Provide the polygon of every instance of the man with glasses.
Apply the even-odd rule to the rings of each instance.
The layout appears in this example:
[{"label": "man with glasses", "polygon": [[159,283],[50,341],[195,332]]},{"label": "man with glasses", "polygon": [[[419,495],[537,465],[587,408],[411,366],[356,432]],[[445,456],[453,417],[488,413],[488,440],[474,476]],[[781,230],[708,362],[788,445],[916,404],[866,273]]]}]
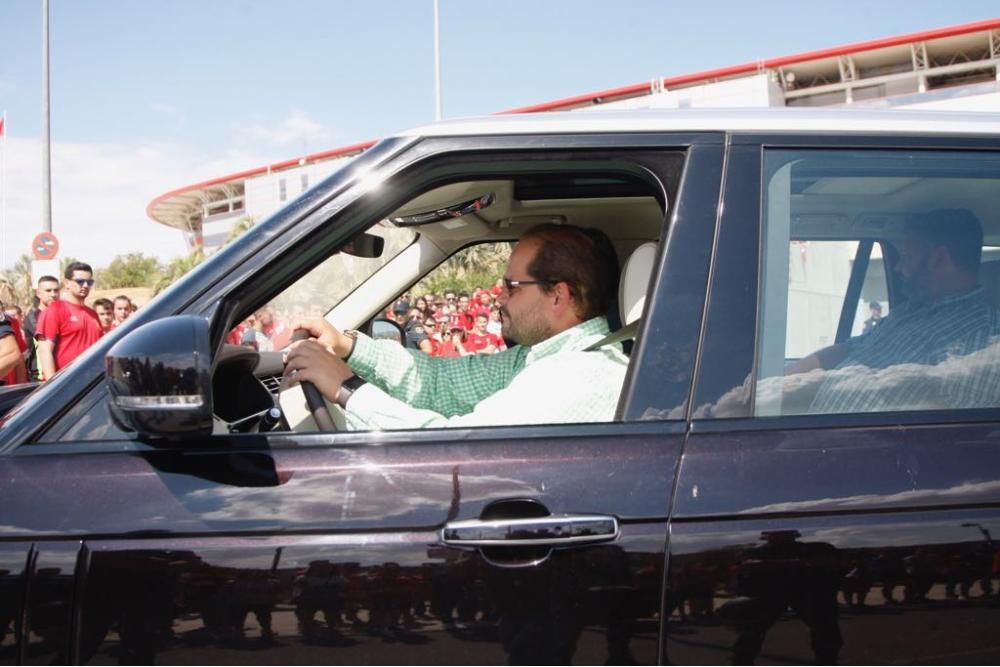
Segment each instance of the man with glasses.
[{"label": "man with glasses", "polygon": [[543,224],[528,231],[513,250],[503,282],[504,289],[499,298],[503,335],[519,344],[497,354],[464,356],[456,359],[434,358],[404,350],[390,341],[375,341],[362,334],[340,332],[323,319],[306,320],[298,325],[317,339],[294,344],[287,361],[285,378],[291,383],[311,381],[327,399],[345,408],[349,427],[356,430],[610,421],[614,416],[628,361],[617,343],[589,349],[610,333],[604,314],[611,306],[618,284],[618,260],[608,238],[602,232],[567,225]]},{"label": "man with glasses", "polygon": [[69,364],[102,336],[103,331],[96,312],[84,303],[94,284],[93,271],[89,264],[74,261],[66,267],[64,285],[65,298],[53,301],[43,313],[39,321],[36,336],[38,342],[37,353],[42,380],[48,380],[58,371]]}]

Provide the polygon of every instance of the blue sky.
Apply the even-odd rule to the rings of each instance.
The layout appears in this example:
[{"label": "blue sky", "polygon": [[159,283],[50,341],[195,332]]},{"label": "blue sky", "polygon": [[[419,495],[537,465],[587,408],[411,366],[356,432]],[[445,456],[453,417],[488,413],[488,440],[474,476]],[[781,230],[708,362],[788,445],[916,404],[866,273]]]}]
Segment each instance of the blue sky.
[{"label": "blue sky", "polygon": [[[51,0],[51,50],[54,230],[63,240],[64,251],[101,265],[119,252],[141,251],[167,258],[184,253],[180,235],[146,219],[145,207],[155,195],[201,180],[293,156],[385,135],[434,120],[432,0],[288,0],[174,0],[164,3],[117,0]],[[674,75],[991,18],[1000,14],[994,1],[716,2],[549,0],[441,0],[443,104],[445,118],[473,115]],[[39,0],[4,0],[0,7],[0,109],[8,110],[8,208],[2,265],[27,250],[27,241],[40,227],[40,34]]]}]

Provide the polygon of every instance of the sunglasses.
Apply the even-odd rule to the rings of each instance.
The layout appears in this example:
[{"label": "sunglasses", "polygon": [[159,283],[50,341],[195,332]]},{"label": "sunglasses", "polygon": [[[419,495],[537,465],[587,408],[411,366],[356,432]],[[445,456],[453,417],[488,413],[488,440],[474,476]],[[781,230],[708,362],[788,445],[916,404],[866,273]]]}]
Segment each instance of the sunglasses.
[{"label": "sunglasses", "polygon": [[559,281],[541,280],[513,280],[503,277],[502,279],[504,287],[507,291],[509,293],[522,286],[529,285],[549,285]]},{"label": "sunglasses", "polygon": [[78,279],[76,278],[71,280],[76,283],[81,287],[88,286],[92,286],[95,284],[95,280],[91,278],[92,279]]}]

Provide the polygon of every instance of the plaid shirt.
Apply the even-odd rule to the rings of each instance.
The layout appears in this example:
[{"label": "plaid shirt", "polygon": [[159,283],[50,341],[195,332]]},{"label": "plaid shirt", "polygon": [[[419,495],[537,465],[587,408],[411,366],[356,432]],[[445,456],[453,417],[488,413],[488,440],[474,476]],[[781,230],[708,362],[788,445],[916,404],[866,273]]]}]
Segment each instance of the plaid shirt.
[{"label": "plaid shirt", "polygon": [[849,355],[832,371],[828,371],[809,412],[831,413],[974,408],[1000,406],[1000,313],[986,301],[982,287],[968,293],[934,302],[896,309],[870,332],[847,341]]},{"label": "plaid shirt", "polygon": [[354,371],[369,382],[352,394],[347,411],[348,427],[358,430],[612,421],[615,413],[628,362],[619,344],[608,345],[592,352],[585,349],[610,333],[606,319],[598,316],[531,347],[517,346],[496,354],[468,356],[454,359],[431,357],[418,351],[406,350],[393,341],[375,341],[360,334],[348,362]]}]

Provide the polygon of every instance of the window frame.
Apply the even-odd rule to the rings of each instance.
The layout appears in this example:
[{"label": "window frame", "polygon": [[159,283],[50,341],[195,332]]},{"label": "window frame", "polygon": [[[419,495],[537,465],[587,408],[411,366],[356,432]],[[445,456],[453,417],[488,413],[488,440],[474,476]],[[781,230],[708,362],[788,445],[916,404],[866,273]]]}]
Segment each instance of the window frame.
[{"label": "window frame", "polygon": [[[989,136],[907,135],[843,135],[737,133],[730,136],[722,214],[712,260],[713,268],[705,319],[705,329],[695,383],[692,429],[704,432],[727,432],[747,430],[776,430],[989,422],[1000,421],[1000,407],[894,412],[753,416],[758,358],[764,254],[763,215],[765,153],[770,150],[842,150],[991,152],[1000,155],[1000,137]],[[726,411],[712,414],[711,407],[728,406]],[[892,300],[893,279],[886,282]]]},{"label": "window frame", "polygon": [[[274,268],[298,249],[308,247],[320,227],[328,224],[334,231],[328,234],[332,246],[377,218],[383,217],[392,207],[373,217],[373,204],[362,199],[365,189],[356,179],[345,188],[330,191],[329,184],[336,176],[318,185],[233,245],[227,256],[232,259],[239,248],[258,243],[253,253],[229,264],[228,273],[217,269],[224,263],[212,263],[216,270],[209,272],[213,283],[199,290],[194,298],[176,293],[172,303],[187,303],[174,311],[164,312],[164,308],[150,309],[150,319],[180,313],[203,315],[211,320],[212,339],[218,347],[240,311],[250,309],[249,302],[271,298],[278,291],[265,287],[279,274],[291,280],[297,271]],[[395,142],[400,150],[378,166],[378,171],[391,177],[413,178],[411,190],[426,189],[442,175],[422,168],[428,160],[467,160],[544,150],[555,159],[557,155],[574,157],[590,151],[634,157],[640,154],[663,154],[689,151],[695,146],[713,146],[721,150],[723,140],[721,133],[662,133],[523,135],[476,137],[445,137]],[[102,376],[103,365],[91,357],[71,374],[86,385],[55,415],[43,415],[38,404],[23,420],[24,425],[0,454],[30,443],[54,443],[68,428],[68,423],[84,409],[101,409]],[[146,450],[148,446],[133,438],[88,442],[90,451]],[[620,406],[627,405],[637,388],[636,374],[639,363],[631,363],[618,412],[624,422],[637,419]],[[594,428],[594,424],[521,427],[529,438],[536,429],[575,432],[582,428]],[[308,435],[289,433],[287,440],[292,445]],[[359,432],[353,436],[371,443],[372,433]],[[193,442],[179,447],[183,450],[205,447]],[[47,392],[46,399],[55,401],[60,392]],[[682,425],[665,427],[667,432],[683,429]],[[463,437],[464,429],[454,429],[457,438]],[[335,434],[335,442],[349,434]],[[195,276],[181,282],[190,286]],[[330,438],[332,434],[315,434],[320,438]],[[447,164],[441,165],[442,173],[447,173]],[[195,273],[205,276],[207,269]]]}]

